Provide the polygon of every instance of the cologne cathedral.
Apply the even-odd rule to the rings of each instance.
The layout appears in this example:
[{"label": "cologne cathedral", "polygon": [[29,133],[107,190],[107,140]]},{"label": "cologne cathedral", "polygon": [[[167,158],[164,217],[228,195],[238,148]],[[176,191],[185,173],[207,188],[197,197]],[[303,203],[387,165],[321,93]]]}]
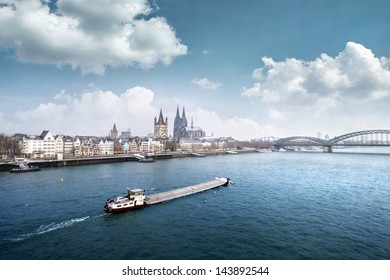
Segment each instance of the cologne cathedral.
[{"label": "cologne cathedral", "polygon": [[199,127],[194,127],[193,120],[191,122],[191,127],[188,127],[188,124],[187,119],[185,113],[185,109],[183,105],[183,109],[181,118],[180,116],[179,111],[179,106],[177,106],[177,110],[175,119],[174,120],[174,130],[173,137],[176,139],[198,139],[205,136],[205,132]]},{"label": "cologne cathedral", "polygon": [[178,139],[183,138],[187,138],[186,131],[187,124],[187,120],[185,114],[185,108],[183,107],[182,117],[180,117],[179,112],[179,106],[177,106],[177,110],[176,115],[174,121],[174,132],[173,134],[174,138]]}]

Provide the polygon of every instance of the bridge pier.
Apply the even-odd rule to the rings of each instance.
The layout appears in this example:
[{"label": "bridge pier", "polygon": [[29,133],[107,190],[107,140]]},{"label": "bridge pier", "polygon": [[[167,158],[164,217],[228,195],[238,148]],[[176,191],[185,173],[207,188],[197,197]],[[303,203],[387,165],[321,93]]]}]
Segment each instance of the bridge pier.
[{"label": "bridge pier", "polygon": [[332,146],[323,146],[323,153],[332,153],[333,151]]}]

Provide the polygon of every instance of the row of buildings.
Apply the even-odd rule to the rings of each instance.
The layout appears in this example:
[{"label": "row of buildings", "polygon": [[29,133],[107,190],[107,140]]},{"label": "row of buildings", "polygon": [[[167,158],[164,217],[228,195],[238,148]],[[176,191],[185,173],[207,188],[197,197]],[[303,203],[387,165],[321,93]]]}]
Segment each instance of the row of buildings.
[{"label": "row of buildings", "polygon": [[159,152],[163,151],[163,145],[160,141],[156,141],[151,138],[147,139],[142,139],[137,137],[124,140],[119,138],[113,139],[106,137],[80,136],[75,137],[59,135],[54,135],[49,131],[44,131],[39,135],[31,137],[26,135],[20,140],[21,152],[23,155],[31,158],[54,158],[58,159],[76,157],[99,156],[104,156],[118,154],[124,154],[142,152]]},{"label": "row of buildings", "polygon": [[99,156],[134,153],[172,151],[181,150],[190,151],[194,151],[223,148],[226,144],[235,141],[231,138],[206,138],[206,133],[199,127],[195,127],[192,119],[190,127],[188,124],[184,106],[180,117],[178,105],[174,122],[173,137],[169,136],[168,131],[168,118],[164,118],[162,110],[160,110],[159,117],[154,119],[154,134],[151,134],[146,137],[132,137],[129,129],[119,135],[118,131],[115,124],[109,133],[109,137],[78,136],[74,137],[61,135],[54,135],[48,130],[43,131],[40,135],[33,136],[21,135],[19,146],[23,155],[32,158],[55,158],[60,159],[74,157]]},{"label": "row of buildings", "polygon": [[232,148],[235,144],[235,140],[229,137],[211,138],[195,140],[189,139],[159,139],[134,137],[130,138],[120,138],[112,139],[108,137],[78,136],[74,137],[59,135],[54,135],[49,131],[43,131],[40,135],[32,136],[23,135],[19,142],[20,150],[22,155],[29,158],[60,159],[78,157],[101,156],[107,156],[119,154],[142,153],[155,153],[167,151],[201,151],[217,149]]}]

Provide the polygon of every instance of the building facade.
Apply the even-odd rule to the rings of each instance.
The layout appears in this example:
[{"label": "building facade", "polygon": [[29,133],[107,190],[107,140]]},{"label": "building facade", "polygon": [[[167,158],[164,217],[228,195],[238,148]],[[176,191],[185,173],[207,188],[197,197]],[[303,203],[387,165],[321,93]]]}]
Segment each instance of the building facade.
[{"label": "building facade", "polygon": [[45,130],[38,136],[31,137],[27,137],[23,138],[22,143],[22,153],[32,158],[54,158],[59,156],[62,157],[64,149],[64,144],[62,136],[58,136],[54,137],[50,131]]},{"label": "building facade", "polygon": [[71,136],[66,136],[63,138],[64,146],[64,157],[73,157],[75,153],[74,142]]},{"label": "building facade", "polygon": [[154,123],[154,138],[157,139],[168,139],[168,118],[165,118],[165,122],[163,116],[162,109],[160,109],[160,112],[158,120],[157,119],[155,116]]},{"label": "building facade", "polygon": [[205,130],[204,132],[200,127],[195,127],[192,118],[191,122],[191,126],[186,128],[186,132],[187,138],[195,140],[199,139],[206,136]]},{"label": "building facade", "polygon": [[77,137],[76,137],[73,143],[74,149],[74,156],[76,157],[80,157],[81,155],[81,142],[79,138]]},{"label": "building facade", "polygon": [[114,141],[111,141],[107,139],[101,139],[98,145],[98,155],[114,155]]}]

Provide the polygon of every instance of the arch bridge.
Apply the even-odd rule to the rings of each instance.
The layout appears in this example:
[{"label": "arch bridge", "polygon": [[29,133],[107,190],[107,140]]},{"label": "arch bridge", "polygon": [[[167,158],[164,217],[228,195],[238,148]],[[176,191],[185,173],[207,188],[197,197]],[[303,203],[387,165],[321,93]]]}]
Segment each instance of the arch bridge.
[{"label": "arch bridge", "polygon": [[332,152],[334,146],[390,146],[390,130],[364,130],[366,131],[361,131],[349,133],[334,137],[334,138],[327,140],[314,137],[302,136],[296,136],[278,139],[275,143],[275,148],[290,147],[303,147],[318,146],[322,146],[324,152]]}]

